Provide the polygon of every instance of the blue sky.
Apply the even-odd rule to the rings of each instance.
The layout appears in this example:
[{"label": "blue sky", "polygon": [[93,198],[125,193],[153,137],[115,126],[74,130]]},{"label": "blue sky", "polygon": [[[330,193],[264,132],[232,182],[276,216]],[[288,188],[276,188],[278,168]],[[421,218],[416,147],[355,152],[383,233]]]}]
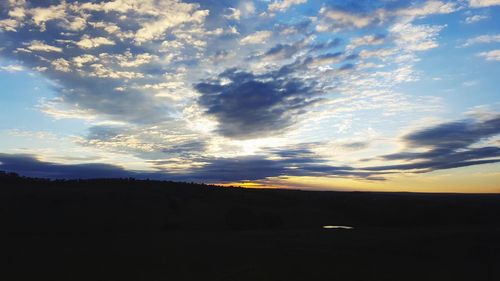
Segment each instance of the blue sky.
[{"label": "blue sky", "polygon": [[498,82],[500,70],[500,0],[342,1],[286,0],[182,1],[178,0],[40,1],[1,0],[0,5],[0,82],[2,86],[0,109],[0,170],[15,171],[25,175],[58,178],[109,176],[130,176],[252,186],[314,189],[446,192],[500,192],[496,184],[500,179],[500,104]]}]

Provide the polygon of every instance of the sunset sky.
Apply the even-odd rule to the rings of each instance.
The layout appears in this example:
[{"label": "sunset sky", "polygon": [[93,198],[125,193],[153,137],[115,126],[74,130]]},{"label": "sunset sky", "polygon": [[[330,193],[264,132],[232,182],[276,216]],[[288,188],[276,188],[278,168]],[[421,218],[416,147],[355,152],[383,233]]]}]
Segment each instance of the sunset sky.
[{"label": "sunset sky", "polygon": [[500,0],[423,1],[369,0],[336,1],[294,0],[214,0],[192,1],[170,0],[48,1],[0,0],[0,170],[13,171],[28,176],[59,178],[132,177],[213,183],[254,187],[277,187],[322,190],[412,191],[421,192],[500,192]]}]

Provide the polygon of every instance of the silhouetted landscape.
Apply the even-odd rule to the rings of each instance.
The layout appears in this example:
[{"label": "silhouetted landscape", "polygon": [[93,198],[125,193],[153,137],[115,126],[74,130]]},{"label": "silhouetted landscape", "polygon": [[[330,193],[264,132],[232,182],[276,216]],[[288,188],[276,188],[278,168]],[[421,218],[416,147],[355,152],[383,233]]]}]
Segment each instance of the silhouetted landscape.
[{"label": "silhouetted landscape", "polygon": [[[326,192],[230,188],[199,184],[129,179],[53,180],[26,178],[10,173],[1,173],[0,220],[2,227],[2,280],[302,280],[494,280],[500,275],[500,195],[345,192]],[[349,226],[353,229],[324,229],[328,226]]]},{"label": "silhouetted landscape", "polygon": [[500,280],[500,102],[499,87],[500,59],[500,0],[61,0],[0,0],[0,281],[345,281],[413,281]]}]

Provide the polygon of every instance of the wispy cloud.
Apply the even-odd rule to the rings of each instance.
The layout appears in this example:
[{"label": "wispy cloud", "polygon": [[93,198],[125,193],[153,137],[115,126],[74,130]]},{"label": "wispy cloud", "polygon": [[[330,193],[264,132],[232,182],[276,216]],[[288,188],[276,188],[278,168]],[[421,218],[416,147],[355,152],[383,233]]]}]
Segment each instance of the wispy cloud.
[{"label": "wispy cloud", "polygon": [[489,61],[500,61],[500,50],[491,50],[493,51],[482,52],[477,55],[483,58],[484,58]]},{"label": "wispy cloud", "polygon": [[500,1],[498,0],[469,0],[469,3],[470,7],[476,8],[487,7],[493,6],[500,5]]},{"label": "wispy cloud", "polygon": [[500,34],[493,34],[489,35],[483,35],[468,39],[464,44],[463,46],[466,47],[476,44],[483,44],[492,43],[496,43],[500,42]]}]

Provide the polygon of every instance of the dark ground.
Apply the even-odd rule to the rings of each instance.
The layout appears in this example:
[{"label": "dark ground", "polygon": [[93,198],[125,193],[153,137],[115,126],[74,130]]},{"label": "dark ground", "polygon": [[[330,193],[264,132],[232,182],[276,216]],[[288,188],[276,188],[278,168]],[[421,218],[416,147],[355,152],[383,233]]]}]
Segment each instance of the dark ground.
[{"label": "dark ground", "polygon": [[[182,183],[125,180],[53,181],[26,179],[0,173],[0,280],[86,280],[120,280],[250,280],[254,281],[281,280],[500,280],[500,195],[422,194],[400,193],[322,192],[234,189]],[[353,230],[325,230],[322,225],[353,225]]]}]

